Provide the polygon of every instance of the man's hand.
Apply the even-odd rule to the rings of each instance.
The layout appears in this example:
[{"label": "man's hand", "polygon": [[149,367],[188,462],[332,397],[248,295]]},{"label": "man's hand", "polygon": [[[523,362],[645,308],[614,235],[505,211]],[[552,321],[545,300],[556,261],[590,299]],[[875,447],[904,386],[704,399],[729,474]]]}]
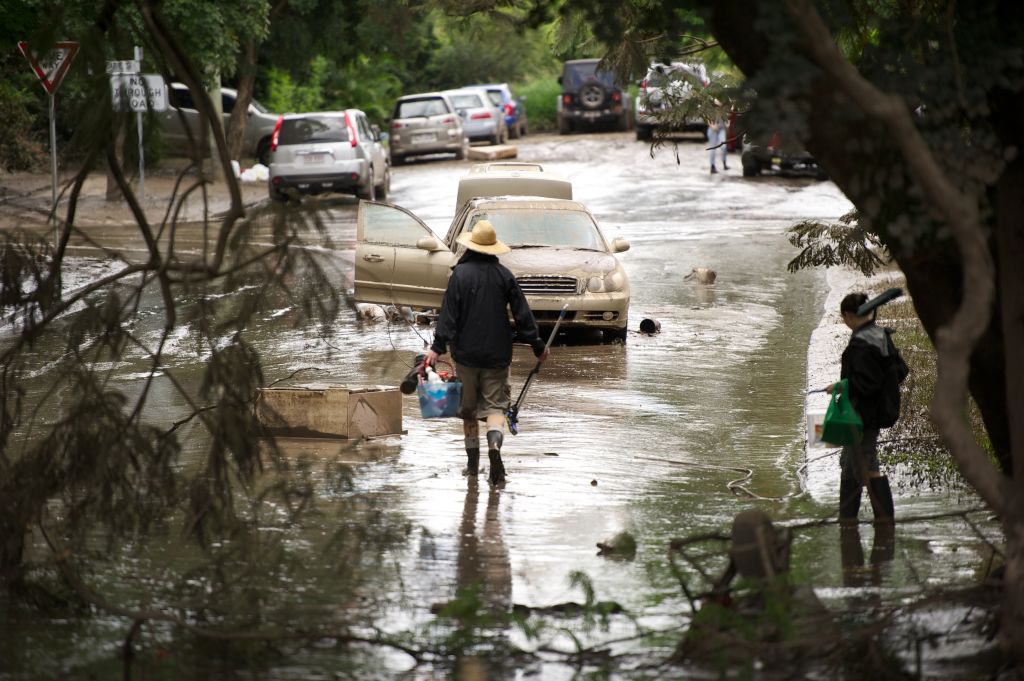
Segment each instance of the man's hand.
[{"label": "man's hand", "polygon": [[428,349],[426,353],[425,352],[424,363],[428,366],[434,366],[436,363],[439,357],[438,353],[431,349]]}]

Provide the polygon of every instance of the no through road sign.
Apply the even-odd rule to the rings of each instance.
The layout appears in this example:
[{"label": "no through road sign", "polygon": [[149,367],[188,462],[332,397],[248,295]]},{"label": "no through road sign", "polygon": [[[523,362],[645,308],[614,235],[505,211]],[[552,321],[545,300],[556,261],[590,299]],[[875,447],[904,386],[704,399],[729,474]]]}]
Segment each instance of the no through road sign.
[{"label": "no through road sign", "polygon": [[129,110],[134,112],[153,111],[164,111],[167,107],[166,87],[161,75],[117,75],[111,76],[112,100],[115,111]]}]

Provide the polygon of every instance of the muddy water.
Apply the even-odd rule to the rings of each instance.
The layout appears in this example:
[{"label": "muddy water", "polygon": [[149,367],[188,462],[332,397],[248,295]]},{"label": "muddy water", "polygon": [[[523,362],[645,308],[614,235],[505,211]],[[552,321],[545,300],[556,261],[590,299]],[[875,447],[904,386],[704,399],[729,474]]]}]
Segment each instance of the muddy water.
[{"label": "muddy water", "polygon": [[[502,611],[512,603],[537,609],[584,598],[569,582],[570,573],[582,570],[592,581],[599,598],[616,600],[648,627],[672,628],[690,608],[666,562],[667,540],[703,532],[725,532],[735,512],[753,505],[792,525],[834,514],[836,456],[821,451],[806,469],[804,411],[809,337],[821,320],[830,287],[822,272],[786,273],[786,263],[796,254],[783,233],[795,221],[807,218],[835,219],[850,207],[831,182],[741,177],[738,157],[730,171],[711,176],[699,141],[682,142],[679,163],[668,149],[651,158],[648,146],[622,134],[573,136],[530,136],[520,146],[519,160],[536,161],[573,179],[575,196],[587,204],[610,237],[625,236],[633,248],[620,255],[631,281],[630,333],[627,344],[604,345],[584,337],[560,337],[521,411],[519,436],[507,436],[504,456],[510,482],[499,492],[461,476],[464,457],[461,429],[455,421],[421,419],[414,399],[403,400],[406,433],[340,452],[337,442],[285,441],[289,455],[355,463],[355,482],[415,528],[394,558],[394,569],[381,574],[374,618],[385,628],[396,631],[431,620],[430,607],[453,597],[457,587],[479,582],[485,603]],[[964,524],[948,520],[900,527],[894,548],[872,554],[872,530],[841,547],[836,527],[797,531],[794,562],[827,602],[838,607],[869,594],[890,598],[915,581],[972,580],[987,548]],[[297,372],[301,379],[327,378],[353,385],[397,385],[431,328],[358,321],[347,311],[330,339],[288,326],[288,308],[270,310],[251,336],[262,354],[268,381]],[[446,230],[454,208],[456,182],[468,165],[437,159],[403,166],[394,172],[391,200],[415,212],[440,234]],[[355,202],[340,199],[329,204],[330,229],[335,248],[327,254],[342,287],[351,275]],[[634,533],[638,546],[635,561],[615,561],[597,555],[595,544],[624,529]],[[941,494],[908,496],[897,491],[899,516],[947,510],[954,502]],[[533,363],[532,354],[518,347],[512,369],[514,396]],[[197,373],[202,365],[183,341],[168,360]],[[711,267],[719,276],[713,285],[699,285],[683,278],[694,267]],[[546,678],[570,678],[574,671],[553,661],[536,668]],[[636,630],[623,619],[595,638],[628,635]],[[408,657],[384,656],[387,675],[409,667]],[[644,317],[660,322],[661,333],[650,337],[636,332]],[[170,414],[182,410],[169,391],[156,402]],[[125,388],[140,380],[127,366]],[[844,572],[842,559],[865,567]],[[85,639],[103,640],[103,631],[89,631]],[[620,644],[615,650],[636,650],[635,644]],[[530,645],[510,630],[514,642]],[[426,670],[411,677],[433,678]]]}]

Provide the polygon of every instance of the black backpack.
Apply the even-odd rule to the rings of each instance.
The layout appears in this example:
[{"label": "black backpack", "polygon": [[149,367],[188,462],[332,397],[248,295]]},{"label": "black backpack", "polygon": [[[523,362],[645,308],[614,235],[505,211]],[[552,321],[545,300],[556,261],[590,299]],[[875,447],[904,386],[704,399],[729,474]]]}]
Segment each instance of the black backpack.
[{"label": "black backpack", "polygon": [[878,412],[879,428],[887,428],[893,426],[898,419],[900,412],[900,384],[905,380],[909,373],[909,368],[892,340],[892,329],[885,328],[888,352]]}]

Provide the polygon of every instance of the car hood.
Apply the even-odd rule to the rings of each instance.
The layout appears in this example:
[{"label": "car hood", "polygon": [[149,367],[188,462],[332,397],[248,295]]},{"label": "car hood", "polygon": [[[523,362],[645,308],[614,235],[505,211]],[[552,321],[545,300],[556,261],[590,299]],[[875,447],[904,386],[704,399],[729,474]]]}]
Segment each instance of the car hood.
[{"label": "car hood", "polygon": [[514,249],[509,253],[499,256],[499,260],[516,276],[529,275],[556,275],[582,277],[605,274],[614,271],[618,263],[617,259],[611,254],[602,252],[561,248],[536,247]]}]

